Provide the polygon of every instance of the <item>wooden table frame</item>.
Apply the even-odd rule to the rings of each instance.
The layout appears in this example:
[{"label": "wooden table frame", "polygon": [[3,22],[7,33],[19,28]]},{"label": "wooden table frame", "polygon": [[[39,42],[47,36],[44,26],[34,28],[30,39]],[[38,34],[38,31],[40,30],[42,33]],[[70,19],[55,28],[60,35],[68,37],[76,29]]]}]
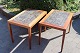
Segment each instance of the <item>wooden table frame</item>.
[{"label": "wooden table frame", "polygon": [[13,19],[17,17],[26,11],[28,10],[25,10],[23,11],[17,15],[12,18],[8,20],[8,27],[10,32],[10,36],[13,43],[14,43],[14,40],[11,27],[11,24],[25,28],[29,29],[28,30],[28,34],[29,34],[28,38],[29,42],[29,49],[31,49],[31,36],[32,38],[31,31],[32,27],[38,22],[40,21],[40,19],[44,17],[47,13],[47,12],[42,10],[38,10],[38,11],[42,11],[42,13],[36,18],[32,21],[31,22],[29,25],[26,25],[18,22],[14,22]]},{"label": "wooden table frame", "polygon": [[48,22],[44,22],[50,15],[54,10],[53,8],[44,18],[40,21],[38,26],[39,28],[39,44],[40,46],[41,38],[41,27],[44,26],[45,26],[45,31],[47,26],[48,27],[55,28],[55,29],[63,31],[62,43],[61,50],[62,53],[64,42],[66,31],[67,28],[69,24],[70,24],[69,28],[68,33],[70,32],[71,23],[72,21],[72,17],[73,13],[70,13],[66,21],[67,22],[65,22],[63,27],[57,25],[46,23]]}]

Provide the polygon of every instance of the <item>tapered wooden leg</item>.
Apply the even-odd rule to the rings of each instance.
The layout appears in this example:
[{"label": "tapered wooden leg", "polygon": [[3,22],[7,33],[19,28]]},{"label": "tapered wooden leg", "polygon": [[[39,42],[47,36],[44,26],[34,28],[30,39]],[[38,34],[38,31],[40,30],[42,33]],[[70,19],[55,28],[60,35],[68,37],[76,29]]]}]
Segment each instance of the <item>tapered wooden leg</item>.
[{"label": "tapered wooden leg", "polygon": [[39,44],[40,46],[41,38],[41,28],[42,28],[39,23],[38,27],[39,31],[39,35],[38,40],[39,40]]},{"label": "tapered wooden leg", "polygon": [[8,23],[8,27],[10,32],[10,36],[12,41],[12,43],[14,43],[13,34],[12,33],[11,24]]},{"label": "tapered wooden leg", "polygon": [[31,34],[31,28],[28,28],[28,32],[29,36],[28,35],[29,39],[28,37],[29,41],[29,49],[31,49],[31,37],[32,39]]},{"label": "tapered wooden leg", "polygon": [[72,22],[72,19],[71,19],[69,28],[68,32],[69,34],[71,26]]},{"label": "tapered wooden leg", "polygon": [[63,35],[62,40],[61,52],[62,52],[64,43],[66,31],[67,30],[63,31]]},{"label": "tapered wooden leg", "polygon": [[46,26],[44,26],[44,31],[46,31]]}]

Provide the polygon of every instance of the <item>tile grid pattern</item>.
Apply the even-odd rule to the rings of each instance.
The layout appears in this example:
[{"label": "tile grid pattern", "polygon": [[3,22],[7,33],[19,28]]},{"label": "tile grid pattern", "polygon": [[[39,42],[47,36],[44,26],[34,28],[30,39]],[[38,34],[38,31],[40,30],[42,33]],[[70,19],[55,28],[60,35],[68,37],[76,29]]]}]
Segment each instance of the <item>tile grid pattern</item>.
[{"label": "tile grid pattern", "polygon": [[14,19],[15,22],[18,22],[29,25],[33,19],[34,20],[39,14],[40,16],[41,12],[39,12],[36,10],[28,10],[30,11],[26,11],[22,14]]},{"label": "tile grid pattern", "polygon": [[59,25],[57,26],[63,26],[69,14],[70,13],[60,11],[56,11],[56,10],[44,21],[51,24]]}]

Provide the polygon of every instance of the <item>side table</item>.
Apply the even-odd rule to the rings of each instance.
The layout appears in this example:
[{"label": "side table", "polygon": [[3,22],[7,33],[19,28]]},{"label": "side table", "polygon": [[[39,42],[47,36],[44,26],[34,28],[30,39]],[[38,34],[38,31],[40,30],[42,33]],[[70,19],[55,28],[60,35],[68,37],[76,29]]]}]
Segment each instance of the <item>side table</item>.
[{"label": "side table", "polygon": [[[71,22],[72,22],[72,16],[73,16],[73,13],[70,13],[70,12],[60,11],[60,10],[55,10],[53,9],[39,22],[39,26],[38,27],[39,27],[39,45],[41,41],[41,28],[42,26],[45,26],[45,30],[46,30],[46,27],[50,27],[59,30],[63,31],[63,35],[62,35],[63,37],[62,37],[62,46],[61,46],[61,53],[63,49],[63,45],[64,45],[64,39],[65,39],[66,30],[68,26],[69,26],[69,31],[68,32],[70,32]],[[69,25],[70,25],[70,26]]]},{"label": "side table", "polygon": [[46,11],[40,10],[25,10],[23,11],[17,15],[8,20],[8,27],[10,32],[10,36],[13,43],[14,41],[12,33],[11,24],[25,28],[29,29],[28,30],[29,38],[28,36],[29,40],[29,47],[31,50],[31,30],[34,25],[38,22],[40,21],[40,19],[44,17],[47,13]]}]

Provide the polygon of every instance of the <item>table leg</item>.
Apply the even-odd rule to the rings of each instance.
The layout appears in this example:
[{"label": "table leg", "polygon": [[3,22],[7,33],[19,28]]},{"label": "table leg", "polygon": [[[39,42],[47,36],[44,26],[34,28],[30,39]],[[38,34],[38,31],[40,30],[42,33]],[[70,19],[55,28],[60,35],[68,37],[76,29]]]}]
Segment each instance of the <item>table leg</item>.
[{"label": "table leg", "polygon": [[71,26],[72,22],[72,19],[71,19],[69,28],[68,32],[69,34]]},{"label": "table leg", "polygon": [[39,35],[38,40],[39,40],[39,44],[40,46],[41,38],[41,28],[42,28],[39,23],[38,27],[39,31]]},{"label": "table leg", "polygon": [[31,49],[31,37],[32,39],[31,34],[31,28],[28,28],[28,32],[29,36],[28,35],[29,39],[28,37],[29,41],[29,49]]},{"label": "table leg", "polygon": [[8,23],[8,27],[10,32],[10,36],[12,41],[12,43],[14,43],[13,34],[12,33],[11,24]]},{"label": "table leg", "polygon": [[66,31],[67,30],[63,31],[63,35],[62,40],[61,52],[62,52],[64,43]]},{"label": "table leg", "polygon": [[44,31],[46,31],[46,26],[44,26]]}]

